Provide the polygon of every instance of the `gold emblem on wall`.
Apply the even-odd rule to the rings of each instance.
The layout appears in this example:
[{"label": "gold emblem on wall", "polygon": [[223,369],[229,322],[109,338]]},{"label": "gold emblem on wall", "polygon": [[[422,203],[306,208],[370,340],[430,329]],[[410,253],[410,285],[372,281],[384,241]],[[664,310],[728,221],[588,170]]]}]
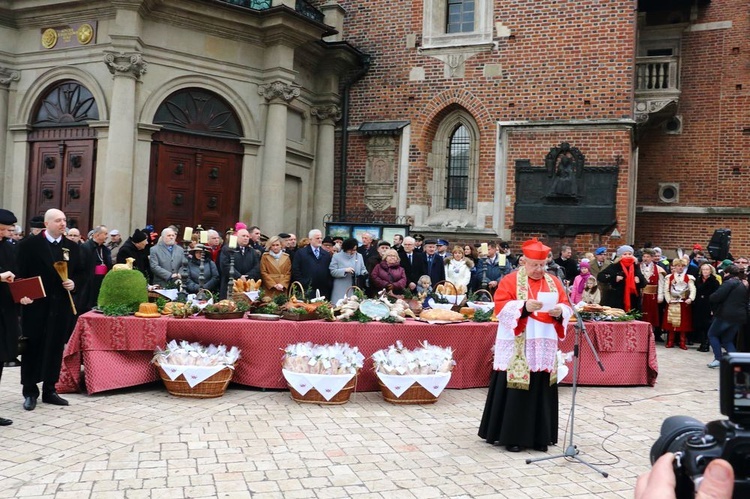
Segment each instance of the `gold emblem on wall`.
[{"label": "gold emblem on wall", "polygon": [[43,31],[41,40],[42,46],[47,49],[51,49],[56,45],[58,37],[56,29],[49,28]]},{"label": "gold emblem on wall", "polygon": [[97,25],[97,21],[89,21],[78,24],[65,25],[53,27],[43,28],[41,38],[41,44],[44,49],[51,49],[55,48],[59,49],[87,45],[93,41],[95,43]]},{"label": "gold emblem on wall", "polygon": [[93,27],[89,23],[84,23],[76,30],[78,40],[82,45],[86,45],[93,39],[94,31]]}]

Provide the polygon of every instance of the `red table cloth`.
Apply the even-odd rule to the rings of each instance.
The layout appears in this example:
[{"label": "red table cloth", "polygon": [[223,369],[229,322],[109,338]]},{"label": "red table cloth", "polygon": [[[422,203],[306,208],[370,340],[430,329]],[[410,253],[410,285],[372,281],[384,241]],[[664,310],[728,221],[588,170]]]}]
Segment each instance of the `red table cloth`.
[{"label": "red table cloth", "polygon": [[289,344],[309,341],[320,344],[337,342],[359,347],[366,359],[357,382],[357,391],[378,391],[377,378],[372,370],[372,361],[369,357],[376,351],[401,340],[406,348],[416,348],[424,340],[435,345],[453,347],[456,364],[448,388],[470,388],[487,386],[492,365],[492,351],[496,328],[496,324],[467,322],[455,324],[436,325],[410,320],[403,324],[309,321],[289,321],[213,320],[202,318],[175,319],[170,317],[147,319],[132,317],[111,318],[91,312],[81,316],[64,353],[63,370],[57,389],[62,394],[80,390],[80,366],[83,362],[88,394],[140,384],[160,379],[154,367],[149,364],[155,346],[163,346],[171,339],[236,346],[242,350],[232,381],[240,384],[262,388],[287,388],[281,373],[281,362],[284,348]]},{"label": "red table cloth", "polygon": [[[638,321],[628,322],[585,322],[585,328],[594,347],[598,352],[605,370],[601,371],[584,336],[580,336],[580,368],[578,382],[582,385],[616,385],[620,386],[637,385],[654,385],[658,374],[658,367],[655,341],[650,323]],[[573,351],[575,336],[575,325],[570,323],[566,332],[566,338],[560,343],[560,349],[564,352]],[[572,371],[563,383],[568,384],[572,383]],[[568,365],[572,368],[572,363]]]},{"label": "red table cloth", "polygon": [[[236,346],[242,350],[232,381],[244,385],[262,388],[287,388],[281,373],[282,350],[289,344],[308,341],[321,344],[338,342],[358,346],[367,359],[357,382],[357,391],[377,391],[378,387],[370,356],[376,351],[401,340],[407,348],[416,348],[424,339],[435,345],[453,347],[456,364],[448,388],[471,388],[488,386],[492,364],[492,351],[497,327],[495,323],[465,323],[436,325],[410,320],[403,324],[308,321],[299,322],[291,321],[211,320],[203,318],[176,319],[169,317],[146,319],[131,317],[108,317],[92,312],[80,317],[73,334],[65,349],[62,372],[57,388],[60,393],[79,392],[81,381],[81,363],[84,367],[88,394],[156,381],[160,378],[150,362],[155,346],[163,346],[171,339]],[[654,385],[657,371],[655,347],[648,323],[587,323],[588,332],[607,369],[605,373],[599,373],[587,344],[582,347],[580,384],[627,385]],[[574,333],[571,325],[561,347],[564,352],[572,350]]]}]

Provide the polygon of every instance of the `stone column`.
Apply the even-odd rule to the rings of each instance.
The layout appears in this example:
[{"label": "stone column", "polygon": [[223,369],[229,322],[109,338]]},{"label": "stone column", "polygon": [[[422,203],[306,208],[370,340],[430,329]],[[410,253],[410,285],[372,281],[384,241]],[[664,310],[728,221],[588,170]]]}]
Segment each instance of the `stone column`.
[{"label": "stone column", "polygon": [[[0,68],[0,178],[7,178],[5,165],[11,165],[12,163],[7,156],[8,116],[9,87],[11,82],[20,80],[20,76],[18,72],[9,70],[4,68]],[[5,200],[3,197],[3,207]]]},{"label": "stone column", "polygon": [[341,117],[340,107],[334,105],[312,108],[312,115],[318,117],[318,131],[314,180],[313,214],[312,225],[316,228],[322,228],[325,215],[332,214],[334,197],[334,125]]},{"label": "stone column", "polygon": [[266,122],[261,177],[261,185],[262,199],[258,215],[257,225],[267,234],[274,234],[284,230],[284,189],[286,169],[287,111],[290,102],[301,94],[299,87],[279,81],[259,86],[258,93],[267,100],[268,108]]},{"label": "stone column", "polygon": [[146,71],[146,65],[140,53],[121,53],[107,52],[104,57],[104,61],[114,78],[112,92],[109,128],[109,142],[103,172],[97,172],[97,176],[101,175],[105,177],[103,185],[103,204],[101,208],[102,216],[100,220],[93,220],[97,224],[102,223],[110,227],[127,228],[131,227],[131,213],[129,209],[122,209],[133,204],[132,188],[134,175],[136,131],[135,120],[136,94],[136,83]]}]

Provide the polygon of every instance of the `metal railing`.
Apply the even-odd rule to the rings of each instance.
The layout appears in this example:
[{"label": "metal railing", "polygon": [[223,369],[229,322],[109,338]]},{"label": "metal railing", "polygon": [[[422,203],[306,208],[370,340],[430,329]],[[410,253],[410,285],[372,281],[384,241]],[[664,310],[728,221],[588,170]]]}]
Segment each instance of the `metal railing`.
[{"label": "metal railing", "polygon": [[[322,23],[324,22],[324,14],[314,7],[306,0],[296,0],[295,5],[295,11],[312,20]],[[255,10],[265,10],[271,8],[272,4],[272,0],[218,0],[226,3]]]},{"label": "metal railing", "polygon": [[679,91],[679,58],[674,56],[666,56],[662,57],[639,57],[636,61],[636,92],[673,91]]}]

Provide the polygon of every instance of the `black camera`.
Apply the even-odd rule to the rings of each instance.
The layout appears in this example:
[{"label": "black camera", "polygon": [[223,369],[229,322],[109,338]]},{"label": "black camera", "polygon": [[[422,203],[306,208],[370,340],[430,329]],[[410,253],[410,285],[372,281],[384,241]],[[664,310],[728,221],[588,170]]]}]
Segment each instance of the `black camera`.
[{"label": "black camera", "polygon": [[696,419],[686,416],[671,416],[662,423],[660,436],[651,448],[650,457],[652,464],[661,456],[667,452],[675,453],[674,469],[677,480],[676,491],[677,498],[693,498],[702,480],[706,466],[714,459],[720,458],[728,461],[732,465],[735,475],[733,498],[746,498],[750,496],[750,354],[742,353],[729,353],[722,358],[720,369],[720,411],[729,419],[713,421],[705,425]]}]

